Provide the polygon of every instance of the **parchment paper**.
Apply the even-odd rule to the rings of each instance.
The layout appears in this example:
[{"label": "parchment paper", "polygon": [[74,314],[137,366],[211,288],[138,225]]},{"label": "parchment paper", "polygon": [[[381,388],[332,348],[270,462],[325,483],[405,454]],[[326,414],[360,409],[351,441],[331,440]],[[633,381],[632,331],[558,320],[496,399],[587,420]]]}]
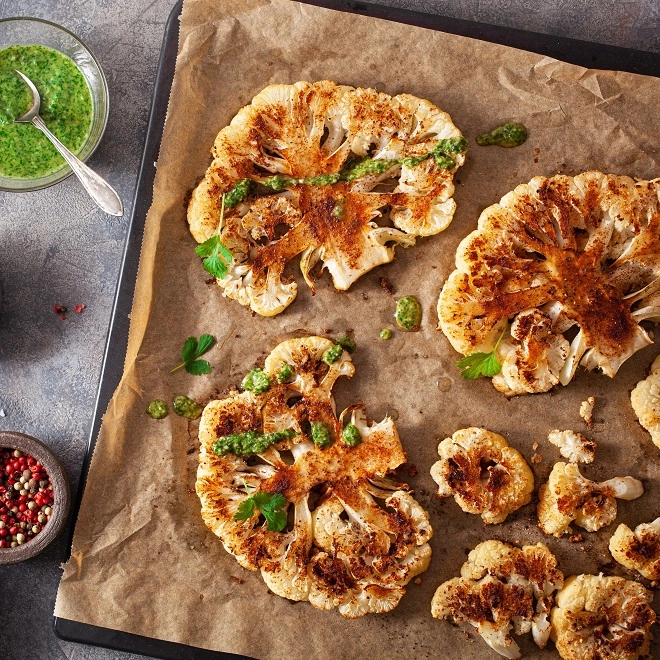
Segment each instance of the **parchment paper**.
[{"label": "parchment paper", "polygon": [[[459,357],[437,329],[436,302],[460,240],[475,227],[480,211],[532,176],[593,169],[645,178],[658,176],[660,80],[625,73],[593,71],[502,46],[282,0],[188,0],[184,5],[178,61],[140,263],[125,373],[107,412],[93,458],[76,530],[71,561],[66,564],[54,613],[59,617],[157,638],[263,658],[344,658],[371,657],[498,658],[485,644],[430,616],[430,600],[439,583],[457,575],[469,549],[489,537],[519,544],[543,541],[556,553],[565,574],[602,571],[632,577],[612,561],[606,546],[616,523],[575,543],[545,537],[536,526],[535,500],[500,525],[485,527],[479,517],[463,513],[452,499],[438,500],[429,473],[439,440],[470,424],[502,433],[530,462],[535,442],[543,461],[533,465],[537,489],[561,455],[546,441],[549,429],[575,429],[599,442],[596,462],[582,471],[595,480],[629,474],[644,480],[646,494],[635,502],[620,502],[618,521],[634,526],[659,515],[659,451],[636,421],[627,396],[659,350],[649,346],[624,365],[615,380],[582,370],[571,385],[556,392],[507,400],[486,381],[464,382],[454,364]],[[528,142],[516,149],[470,147],[466,165],[457,173],[456,214],[450,229],[407,250],[398,249],[396,261],[366,275],[346,293],[335,292],[327,275],[321,278],[313,298],[293,265],[290,272],[299,282],[299,297],[282,315],[269,319],[254,316],[207,281],[185,223],[185,201],[210,162],[209,150],[218,131],[267,84],[326,79],[356,86],[371,86],[391,94],[406,92],[425,97],[445,109],[469,139],[509,119],[521,120],[529,130]],[[228,391],[281,340],[305,334],[341,334],[351,330],[358,344],[355,378],[335,386],[338,409],[363,400],[374,420],[396,409],[403,445],[419,474],[410,480],[434,527],[432,565],[392,613],[351,620],[270,594],[259,574],[242,569],[202,523],[194,487],[197,458],[197,425],[173,414],[159,422],[144,414],[149,400],[186,394],[203,403]],[[186,337],[214,333],[219,343],[206,356],[214,367],[210,376],[194,377],[181,370],[171,375]],[[381,327],[392,327],[395,297],[416,294],[425,308],[420,333],[395,332],[389,343],[378,338]],[[595,428],[588,432],[577,410],[588,394],[596,397]],[[552,645],[540,652],[527,635],[519,641],[527,658],[557,657]],[[383,275],[394,285],[394,297],[377,284]]]}]

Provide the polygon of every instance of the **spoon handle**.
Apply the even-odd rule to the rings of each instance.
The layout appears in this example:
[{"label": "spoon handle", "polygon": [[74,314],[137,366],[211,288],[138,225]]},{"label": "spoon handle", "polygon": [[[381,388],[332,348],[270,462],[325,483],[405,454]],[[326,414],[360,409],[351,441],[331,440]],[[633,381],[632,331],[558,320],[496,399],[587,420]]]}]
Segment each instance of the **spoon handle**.
[{"label": "spoon handle", "polygon": [[115,216],[122,216],[124,211],[122,201],[115,189],[100,176],[86,165],[71,152],[47,127],[40,116],[36,115],[31,121],[33,125],[45,134],[69,165],[85,189],[97,205],[108,214]]}]

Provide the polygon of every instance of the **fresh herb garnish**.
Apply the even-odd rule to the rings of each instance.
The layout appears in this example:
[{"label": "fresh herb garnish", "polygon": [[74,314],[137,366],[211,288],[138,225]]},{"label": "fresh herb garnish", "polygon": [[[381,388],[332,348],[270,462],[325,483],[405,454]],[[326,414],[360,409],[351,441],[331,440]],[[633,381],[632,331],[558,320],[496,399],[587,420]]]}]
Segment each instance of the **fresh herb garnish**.
[{"label": "fresh herb garnish", "polygon": [[198,358],[211,348],[215,342],[215,338],[209,334],[202,334],[198,340],[194,337],[189,337],[185,343],[181,353],[182,363],[170,371],[171,374],[184,366],[187,372],[193,375],[201,375],[210,373],[211,367],[209,363],[205,360],[199,360]]},{"label": "fresh herb garnish", "polygon": [[488,377],[492,377],[501,371],[501,366],[496,357],[496,351],[504,335],[506,327],[500,335],[492,351],[488,353],[478,352],[473,353],[462,358],[456,365],[462,370],[461,375],[467,379],[476,379],[481,375]]},{"label": "fresh herb garnish", "polygon": [[[224,218],[224,210],[226,205],[229,208],[235,204],[230,205],[226,198],[230,200],[236,189],[234,189],[227,195],[223,194],[222,198],[220,216],[218,229],[218,233],[208,239],[196,247],[195,251],[198,256],[202,258],[202,262],[204,269],[214,277],[222,280],[227,274],[228,270],[227,266],[233,261],[233,256],[230,250],[222,244],[219,233],[222,229]],[[248,185],[245,192],[246,197],[250,189]]]},{"label": "fresh herb garnish", "polygon": [[[248,498],[241,502],[234,516],[234,520],[247,520],[254,516],[256,510],[267,520],[267,531],[280,531],[285,528],[287,521],[287,516],[286,507],[288,503],[285,497],[280,493],[271,493],[263,491],[253,492]],[[244,483],[246,493],[249,493],[248,485]]]}]

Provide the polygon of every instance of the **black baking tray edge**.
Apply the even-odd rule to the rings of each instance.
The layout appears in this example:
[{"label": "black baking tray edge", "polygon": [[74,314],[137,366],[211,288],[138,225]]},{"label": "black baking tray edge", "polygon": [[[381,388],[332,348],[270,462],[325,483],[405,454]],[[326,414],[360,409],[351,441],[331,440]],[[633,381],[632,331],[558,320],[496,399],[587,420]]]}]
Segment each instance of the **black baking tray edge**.
[{"label": "black baking tray edge", "polygon": [[[90,436],[73,513],[73,520],[77,518],[93,451],[105,411],[122,375],[129,330],[129,316],[132,305],[146,215],[151,204],[156,167],[174,73],[178,46],[179,20],[184,0],[178,0],[167,21],[154,88],[145,143],[115,297]],[[302,0],[304,3],[436,30],[517,48],[589,68],[618,70],[660,77],[660,54],[467,21],[425,13],[348,0]],[[217,652],[54,617],[54,633],[62,639],[167,660],[239,660],[245,656]],[[72,524],[70,546],[73,536]]]}]

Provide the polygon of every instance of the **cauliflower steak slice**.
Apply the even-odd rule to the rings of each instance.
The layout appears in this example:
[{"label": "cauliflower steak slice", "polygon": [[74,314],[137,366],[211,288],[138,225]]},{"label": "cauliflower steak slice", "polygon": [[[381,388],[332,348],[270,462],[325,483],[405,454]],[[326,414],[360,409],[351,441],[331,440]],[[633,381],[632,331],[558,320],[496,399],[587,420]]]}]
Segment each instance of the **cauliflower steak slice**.
[{"label": "cauliflower steak slice", "polygon": [[571,521],[590,532],[594,532],[613,522],[617,514],[616,498],[630,500],[640,497],[643,493],[643,484],[633,477],[616,477],[600,483],[589,480],[581,474],[577,464],[559,462],[554,465],[547,482],[539,490],[539,502],[537,508],[539,526],[544,533],[560,537],[571,530],[569,526]]},{"label": "cauliflower steak slice", "polygon": [[544,648],[550,636],[550,612],[554,602],[553,593],[563,586],[563,574],[557,567],[557,560],[547,547],[541,543],[525,546],[521,549],[495,540],[487,540],[476,546],[471,552],[461,570],[461,577],[451,579],[438,587],[432,601],[432,614],[435,618],[450,619],[458,624],[472,626],[490,647],[506,658],[521,658],[520,649],[509,633],[513,629],[518,636],[531,631],[535,642],[539,647]]},{"label": "cauliflower steak slice", "polygon": [[471,427],[455,432],[451,438],[444,439],[437,448],[441,459],[431,467],[431,476],[438,485],[438,496],[443,497],[454,496],[455,501],[466,512],[480,515],[486,524],[502,523],[507,516],[529,502],[534,488],[534,477],[525,460],[518,450],[509,446],[505,438],[500,435],[482,428]]},{"label": "cauliflower steak slice", "polygon": [[561,657],[565,660],[584,660],[588,658],[606,658],[610,660],[634,660],[647,656],[652,636],[649,630],[657,618],[650,604],[654,595],[639,583],[619,577],[601,575],[571,575],[556,596],[556,604],[551,613],[551,636]]},{"label": "cauliflower steak slice", "polygon": [[[639,323],[645,319],[660,321],[660,179],[644,181],[592,171],[574,176],[537,177],[504,196],[498,203],[482,211],[477,228],[460,243],[456,256],[456,268],[445,283],[438,302],[439,326],[454,348],[463,355],[493,350],[500,334],[511,323],[510,331],[499,344],[496,354],[503,369],[493,379],[493,385],[508,396],[547,391],[558,384],[568,385],[580,364],[589,369],[597,368],[612,378],[624,361],[653,340]],[[577,332],[570,342],[564,335],[568,331]]]},{"label": "cauliflower steak slice", "polygon": [[214,160],[194,191],[187,211],[191,234],[200,244],[217,235],[234,256],[226,275],[217,279],[225,294],[263,316],[277,315],[295,299],[298,285],[282,276],[287,262],[301,255],[300,267],[306,283],[314,290],[310,271],[320,260],[330,273],[336,288],[344,291],[364,273],[393,259],[395,245],[412,246],[418,236],[436,235],[450,224],[455,208],[453,174],[464,161],[467,143],[446,112],[426,100],[405,93],[394,97],[374,90],[338,85],[330,81],[265,87],[217,136],[212,151]]},{"label": "cauliflower steak slice", "polygon": [[[363,405],[352,406],[337,417],[331,389],[339,376],[353,376],[354,368],[349,354],[326,338],[308,337],[282,342],[267,356],[263,371],[257,369],[260,386],[254,391],[232,392],[227,399],[211,401],[203,411],[199,426],[200,454],[196,485],[203,521],[220,538],[226,550],[245,568],[259,571],[273,593],[297,601],[307,600],[315,607],[326,610],[336,608],[347,618],[388,611],[397,606],[409,581],[427,568],[431,557],[429,517],[404,485],[388,475],[407,460],[393,421],[389,416],[379,423],[368,423]],[[264,498],[275,496],[282,500],[287,520],[278,530],[265,523],[257,506],[246,516],[238,512],[257,494]]]}]

